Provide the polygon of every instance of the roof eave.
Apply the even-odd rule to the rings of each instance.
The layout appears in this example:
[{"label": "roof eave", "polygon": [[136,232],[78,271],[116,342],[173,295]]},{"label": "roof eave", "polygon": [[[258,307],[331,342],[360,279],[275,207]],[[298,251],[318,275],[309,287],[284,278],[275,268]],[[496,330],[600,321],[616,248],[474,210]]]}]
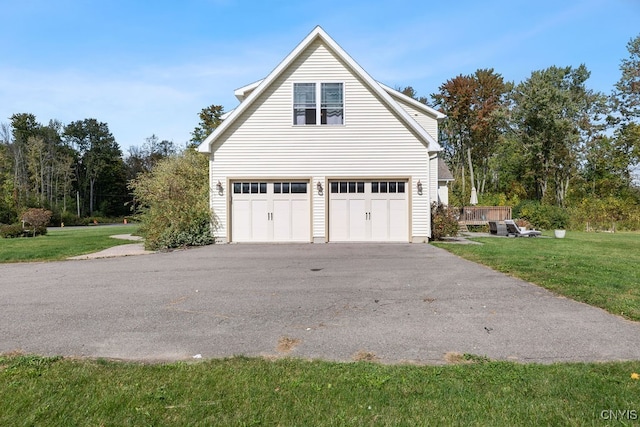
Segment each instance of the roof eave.
[{"label": "roof eave", "polygon": [[437,120],[441,120],[447,117],[446,115],[430,106],[420,102],[411,97],[408,96],[382,83],[378,82],[378,84],[384,88],[390,95],[399,97],[399,98],[415,107],[416,108],[422,110],[428,114],[432,116]]}]

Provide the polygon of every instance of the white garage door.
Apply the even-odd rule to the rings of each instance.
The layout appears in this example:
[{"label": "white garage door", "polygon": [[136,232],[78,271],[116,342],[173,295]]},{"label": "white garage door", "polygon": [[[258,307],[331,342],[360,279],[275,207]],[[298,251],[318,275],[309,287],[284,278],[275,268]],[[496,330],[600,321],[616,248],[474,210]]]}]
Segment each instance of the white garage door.
[{"label": "white garage door", "polygon": [[308,182],[292,181],[282,182],[254,181],[248,182],[234,182],[231,203],[232,209],[231,240],[237,242],[310,242],[310,210],[309,187]]},{"label": "white garage door", "polygon": [[409,241],[408,222],[408,203],[407,194],[408,186],[407,181],[379,181],[330,181],[329,230],[329,241]]}]

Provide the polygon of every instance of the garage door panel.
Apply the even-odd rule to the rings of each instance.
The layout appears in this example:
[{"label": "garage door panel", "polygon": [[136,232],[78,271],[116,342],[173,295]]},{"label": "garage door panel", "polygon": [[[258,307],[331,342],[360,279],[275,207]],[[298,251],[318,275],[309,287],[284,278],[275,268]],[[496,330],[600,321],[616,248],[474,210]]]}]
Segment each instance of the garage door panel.
[{"label": "garage door panel", "polygon": [[366,219],[367,215],[365,199],[354,199],[348,201],[349,219],[349,227],[348,240],[355,241],[362,241],[367,240],[367,228],[366,230],[367,223]]},{"label": "garage door panel", "polygon": [[290,230],[291,226],[291,220],[292,214],[289,200],[273,200],[273,240],[278,241],[285,241],[290,240],[291,234]]},{"label": "garage door panel", "polygon": [[389,235],[388,230],[389,223],[388,204],[389,201],[385,199],[371,199],[371,212],[370,216],[371,230],[371,240],[384,241],[388,240]]},{"label": "garage door panel", "polygon": [[397,180],[390,180],[354,181],[330,181],[329,218],[329,240],[335,241],[409,241],[408,218],[408,210],[407,181]]},{"label": "garage door panel", "polygon": [[238,200],[234,201],[232,222],[234,226],[233,233],[233,239],[237,241],[251,241],[251,200]]},{"label": "garage door panel", "polygon": [[306,200],[291,200],[291,240],[296,241],[309,241],[310,237],[310,211],[309,202]]},{"label": "garage door panel", "polygon": [[330,208],[330,215],[329,219],[331,228],[330,233],[331,239],[335,241],[344,241],[348,240],[348,205],[347,200],[343,199],[332,200]]},{"label": "garage door panel", "polygon": [[268,227],[269,215],[267,207],[267,200],[251,200],[251,240],[256,241],[268,241]]},{"label": "garage door panel", "polygon": [[237,242],[310,241],[310,198],[308,190],[309,186],[308,182],[300,181],[277,182],[259,181],[250,182],[233,182],[231,229],[232,240]]},{"label": "garage door panel", "polygon": [[399,200],[389,200],[389,241],[407,241],[408,237],[408,225],[407,200]]}]

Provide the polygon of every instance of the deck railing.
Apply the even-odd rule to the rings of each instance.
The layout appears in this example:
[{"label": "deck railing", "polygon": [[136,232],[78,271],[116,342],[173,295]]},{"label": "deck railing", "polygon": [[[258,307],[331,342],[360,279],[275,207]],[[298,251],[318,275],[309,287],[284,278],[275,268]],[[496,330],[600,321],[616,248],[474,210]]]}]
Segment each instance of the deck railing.
[{"label": "deck railing", "polygon": [[511,207],[507,206],[466,206],[461,209],[459,221],[460,225],[487,225],[489,221],[503,221],[506,219],[511,219]]}]

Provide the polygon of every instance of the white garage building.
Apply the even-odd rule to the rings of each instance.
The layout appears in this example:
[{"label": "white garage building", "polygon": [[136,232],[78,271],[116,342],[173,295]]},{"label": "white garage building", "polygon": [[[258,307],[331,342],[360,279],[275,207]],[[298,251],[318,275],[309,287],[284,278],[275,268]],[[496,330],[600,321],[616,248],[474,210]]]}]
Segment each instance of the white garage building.
[{"label": "white garage building", "polygon": [[235,93],[240,102],[237,108],[226,115],[221,125],[199,146],[199,151],[210,154],[210,205],[218,220],[217,240],[224,242],[335,242],[353,241],[426,242],[431,234],[430,205],[439,198],[438,155],[441,149],[437,141],[438,120],[445,117],[439,112],[375,81],[320,27],[316,27],[265,79],[239,89]]}]

